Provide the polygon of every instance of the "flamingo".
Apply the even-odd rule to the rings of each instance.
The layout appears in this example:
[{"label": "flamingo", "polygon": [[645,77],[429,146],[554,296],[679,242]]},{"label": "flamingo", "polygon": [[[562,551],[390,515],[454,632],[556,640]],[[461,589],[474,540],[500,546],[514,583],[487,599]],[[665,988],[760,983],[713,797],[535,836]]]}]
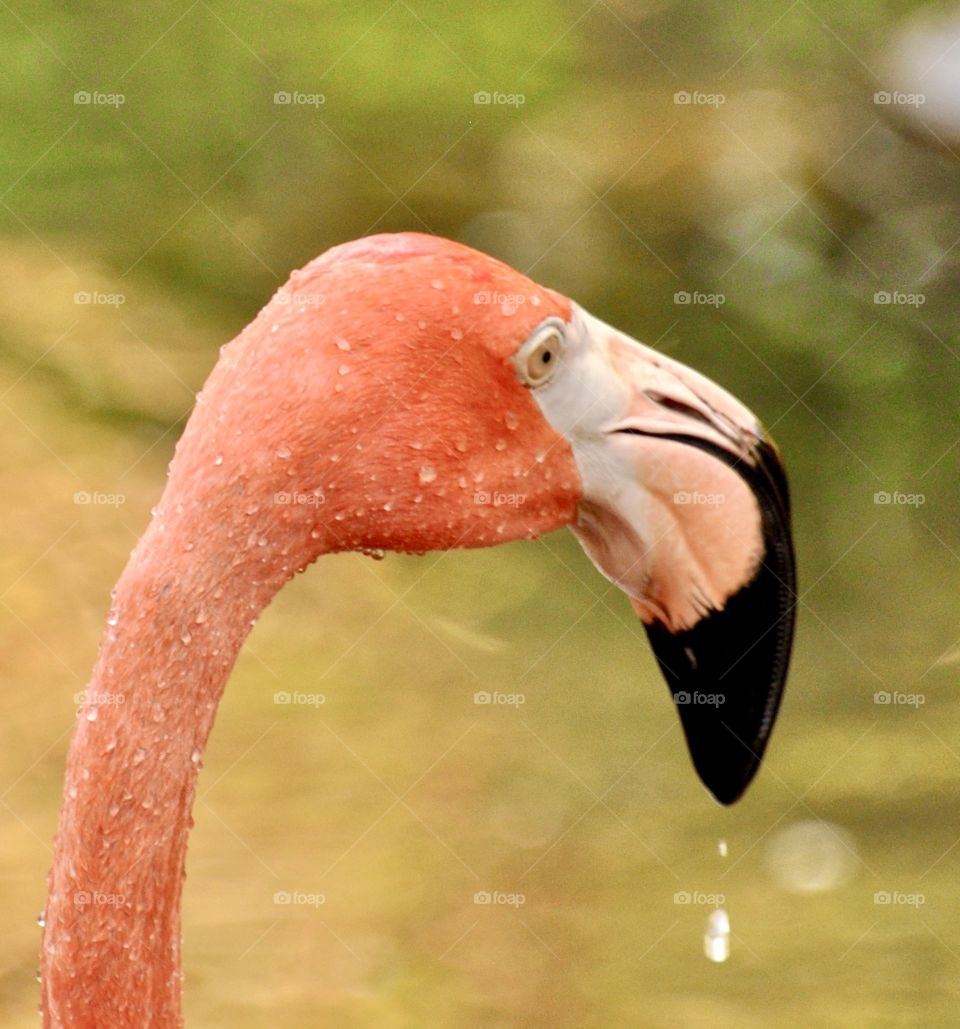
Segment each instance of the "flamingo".
[{"label": "flamingo", "polygon": [[696,770],[719,802],[732,804],[755,776],[772,729],[787,671],[796,599],[787,487],[778,453],[753,413],[712,381],[596,319],[575,303],[486,255],[436,236],[404,233],[375,235],[332,248],[292,275],[250,325],[222,349],[174,453],[162,497],[117,584],[99,652],[70,746],[43,932],[41,970],[44,1026],[64,1027],[181,1026],[180,909],[192,805],[202,758],[220,697],[239,650],[260,613],[286,581],[327,552],[383,550],[414,552],[495,545],[570,526],[599,570],[624,591],[642,621],[673,696]]}]

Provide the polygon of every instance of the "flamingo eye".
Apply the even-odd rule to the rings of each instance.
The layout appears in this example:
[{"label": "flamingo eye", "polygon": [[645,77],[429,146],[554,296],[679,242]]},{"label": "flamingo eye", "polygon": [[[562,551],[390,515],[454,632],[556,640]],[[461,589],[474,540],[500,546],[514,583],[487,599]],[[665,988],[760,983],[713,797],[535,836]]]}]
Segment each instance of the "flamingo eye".
[{"label": "flamingo eye", "polygon": [[555,324],[548,324],[538,328],[517,354],[516,363],[519,378],[522,383],[531,388],[542,385],[551,378],[559,363],[563,348],[563,337],[561,328]]}]

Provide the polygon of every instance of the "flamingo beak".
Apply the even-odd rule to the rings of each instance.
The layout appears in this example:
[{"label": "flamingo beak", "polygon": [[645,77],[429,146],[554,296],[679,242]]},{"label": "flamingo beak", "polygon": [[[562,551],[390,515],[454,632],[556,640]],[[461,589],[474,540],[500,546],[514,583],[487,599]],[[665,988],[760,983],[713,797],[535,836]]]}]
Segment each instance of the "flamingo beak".
[{"label": "flamingo beak", "polygon": [[744,405],[703,375],[633,340],[576,307],[553,375],[533,392],[549,422],[570,441],[584,490],[573,531],[598,569],[627,594],[643,623],[678,712],[694,766],[709,791],[724,805],[741,797],[759,768],[776,716],[785,681],[794,631],[796,585],[787,482],[777,449],[755,417]]}]

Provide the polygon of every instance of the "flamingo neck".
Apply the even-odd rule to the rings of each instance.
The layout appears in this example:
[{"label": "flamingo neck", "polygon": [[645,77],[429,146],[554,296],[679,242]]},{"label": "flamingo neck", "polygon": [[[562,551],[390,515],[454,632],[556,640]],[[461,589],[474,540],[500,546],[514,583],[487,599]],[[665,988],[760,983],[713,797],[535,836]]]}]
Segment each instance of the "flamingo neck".
[{"label": "flamingo neck", "polygon": [[251,539],[232,556],[220,537],[191,541],[191,533],[160,510],[132,556],[116,588],[108,624],[71,745],[47,909],[41,960],[44,1025],[59,1027],[181,1026],[180,906],[190,814],[202,758],[223,689],[241,647],[259,613],[297,567],[312,560],[327,542],[321,538],[271,553]]}]

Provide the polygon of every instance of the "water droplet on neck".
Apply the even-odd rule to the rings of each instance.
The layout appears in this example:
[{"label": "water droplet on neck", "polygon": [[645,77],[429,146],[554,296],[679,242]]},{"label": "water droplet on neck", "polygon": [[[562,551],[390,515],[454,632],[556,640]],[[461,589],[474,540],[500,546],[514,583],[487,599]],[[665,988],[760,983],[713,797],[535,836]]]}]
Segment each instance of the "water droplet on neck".
[{"label": "water droplet on neck", "polygon": [[704,935],[704,953],[709,960],[717,963],[721,963],[727,960],[730,954],[730,925],[729,918],[725,910],[718,908],[709,914]]},{"label": "water droplet on neck", "polygon": [[146,750],[142,748],[138,748],[134,753],[131,760],[132,764],[136,766],[142,763],[146,757]]},{"label": "water droplet on neck", "polygon": [[185,645],[189,644],[192,640],[192,636],[187,628],[183,628],[180,634],[180,638],[181,642]]},{"label": "water droplet on neck", "polygon": [[455,341],[459,341],[463,339],[464,333],[458,328],[453,328],[450,333],[451,338]]},{"label": "water droplet on neck", "polygon": [[118,613],[115,609],[111,609],[108,616],[107,621],[108,626],[116,626],[119,621],[119,617]]},{"label": "water droplet on neck", "polygon": [[347,352],[351,350],[351,344],[345,339],[341,337],[337,337],[336,342],[336,347],[342,351]]},{"label": "water droplet on neck", "polygon": [[345,376],[351,372],[350,366],[343,364],[338,367],[338,374],[341,376]]},{"label": "water droplet on neck", "polygon": [[437,477],[437,470],[432,466],[428,465],[424,465],[420,467],[419,476],[419,481],[425,484],[435,481]]},{"label": "water droplet on neck", "polygon": [[507,444],[505,440],[498,440],[495,444],[495,450],[499,451],[503,451],[507,448]]}]

